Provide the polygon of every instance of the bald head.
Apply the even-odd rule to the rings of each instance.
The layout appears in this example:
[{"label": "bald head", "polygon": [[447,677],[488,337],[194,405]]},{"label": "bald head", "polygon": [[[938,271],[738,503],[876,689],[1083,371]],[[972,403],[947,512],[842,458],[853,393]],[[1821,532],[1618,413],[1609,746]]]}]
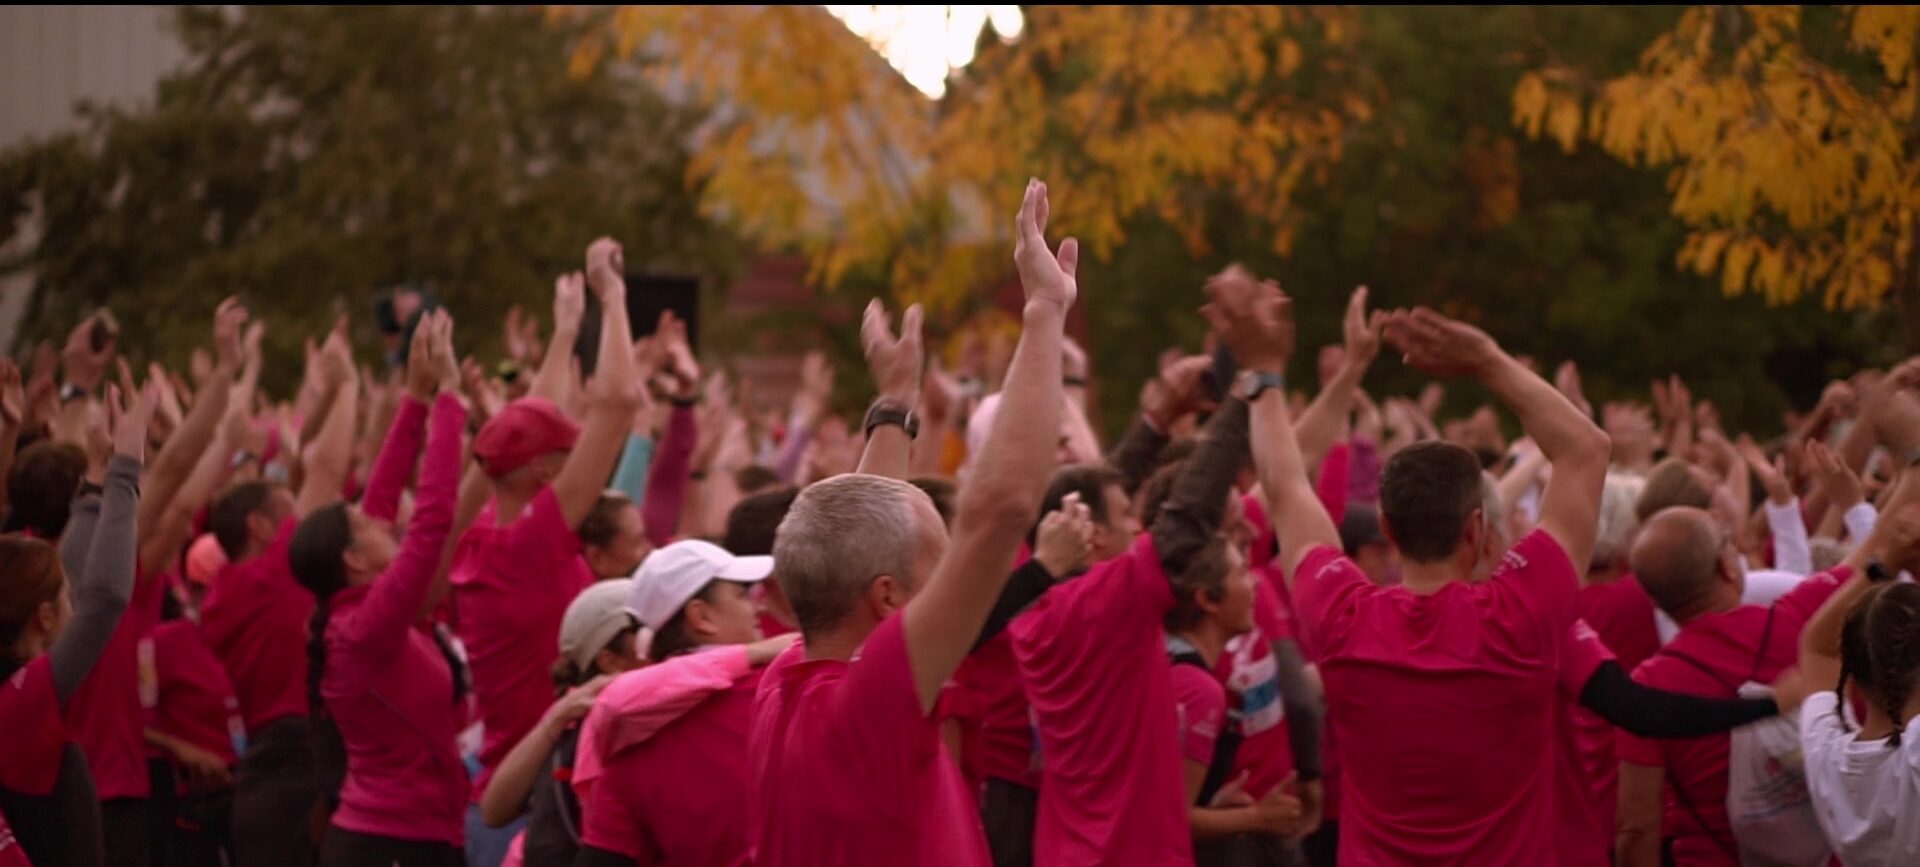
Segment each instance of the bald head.
[{"label": "bald head", "polygon": [[1720,580],[1719,568],[1723,536],[1713,517],[1703,509],[1676,505],[1657,512],[1647,520],[1630,552],[1630,564],[1635,576],[1648,594],[1661,609],[1677,619],[1694,611],[1710,599]]}]

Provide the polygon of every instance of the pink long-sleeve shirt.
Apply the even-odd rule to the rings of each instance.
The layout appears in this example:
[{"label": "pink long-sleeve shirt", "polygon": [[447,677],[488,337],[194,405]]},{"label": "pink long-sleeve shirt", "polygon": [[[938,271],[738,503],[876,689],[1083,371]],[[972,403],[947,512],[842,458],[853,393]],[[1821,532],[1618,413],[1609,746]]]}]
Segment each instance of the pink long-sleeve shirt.
[{"label": "pink long-sleeve shirt", "polygon": [[[443,394],[435,404],[417,491],[416,511],[398,556],[372,584],[344,589],[333,596],[326,632],[327,655],[321,695],[343,738],[347,754],[347,772],[332,824],[345,830],[400,839],[463,844],[468,781],[454,741],[462,714],[453,699],[453,675],[431,635],[415,622],[436,570],[452,521],[460,470],[461,437],[468,415],[456,397]],[[376,466],[399,473],[402,482],[425,412],[417,402],[408,400]]]}]

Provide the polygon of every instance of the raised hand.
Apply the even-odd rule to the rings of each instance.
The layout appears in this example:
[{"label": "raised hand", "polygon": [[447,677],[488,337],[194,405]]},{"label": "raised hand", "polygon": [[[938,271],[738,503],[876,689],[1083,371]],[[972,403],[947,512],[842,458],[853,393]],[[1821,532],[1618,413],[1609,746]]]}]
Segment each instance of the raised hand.
[{"label": "raised hand", "polygon": [[110,395],[105,407],[112,427],[112,445],[115,453],[144,462],[148,443],[148,429],[159,395],[159,385],[150,379],[134,398],[131,406],[123,408],[119,406],[119,397],[117,393]]},{"label": "raised hand", "polygon": [[1844,511],[1865,500],[1864,488],[1861,479],[1847,463],[1839,458],[1824,442],[1816,440],[1808,442],[1806,455],[1814,473],[1831,506]]},{"label": "raised hand", "polygon": [[1036,535],[1034,557],[1056,579],[1064,577],[1086,566],[1091,556],[1095,528],[1089,507],[1082,501],[1078,493],[1072,493],[1063,498],[1060,509],[1049,513],[1041,520]]},{"label": "raised hand", "polygon": [[1143,413],[1163,432],[1185,415],[1204,408],[1206,401],[1201,385],[1205,373],[1212,369],[1212,359],[1203,355],[1181,357],[1176,354],[1173,360],[1163,364],[1159,378],[1148,381],[1143,388],[1140,401]]},{"label": "raised hand", "polygon": [[1825,388],[1815,411],[1817,413],[1823,413],[1831,418],[1850,417],[1854,413],[1857,403],[1857,395],[1852,386],[1844,381],[1833,381]]},{"label": "raised hand", "polygon": [[342,386],[354,382],[355,372],[351,347],[347,337],[348,323],[347,317],[343,314],[339,318],[322,345],[319,356],[320,372],[323,383],[330,386]]},{"label": "raised hand", "polygon": [[586,310],[585,292],[586,288],[586,277],[579,271],[561,274],[556,278],[553,311],[557,328],[575,332],[579,329]]},{"label": "raised hand", "polygon": [[623,249],[620,243],[610,238],[603,237],[591,242],[586,254],[586,279],[597,297],[603,305],[624,304],[626,287],[624,278],[625,270]]},{"label": "raised hand", "polygon": [[94,348],[94,336],[97,330],[111,331],[105,314],[102,310],[83,319],[70,334],[62,352],[62,365],[66,382],[88,392],[98,387],[105,376],[114,353],[115,340],[109,335],[98,350]]},{"label": "raised hand", "polygon": [[662,312],[654,336],[665,353],[666,371],[673,381],[673,397],[688,401],[697,395],[701,379],[701,369],[691,350],[685,323],[669,310]]},{"label": "raised hand", "polygon": [[[1577,364],[1570,359],[1560,365],[1556,371],[1554,381],[1557,390],[1579,409],[1590,419],[1593,415],[1593,407],[1584,394],[1582,380]],[[1665,389],[1656,380],[1656,404],[1660,401],[1659,393]]]},{"label": "raised hand", "polygon": [[1478,376],[1486,372],[1500,357],[1503,352],[1493,339],[1477,327],[1442,315],[1428,308],[1420,307],[1411,311],[1397,310],[1387,315],[1385,337],[1402,351],[1405,363],[1438,377]]},{"label": "raised hand", "polygon": [[1736,452],[1760,482],[1771,503],[1777,506],[1789,503],[1793,500],[1793,493],[1787,479],[1783,457],[1769,461],[1764,453],[1751,438],[1743,434],[1736,445]]},{"label": "raised hand", "polygon": [[1077,240],[1070,237],[1061,241],[1057,253],[1048,248],[1044,234],[1050,211],[1046,184],[1034,178],[1027,186],[1015,225],[1015,261],[1027,301],[1050,303],[1063,311],[1071,307],[1077,296],[1077,282],[1076,275],[1079,252]]},{"label": "raised hand", "polygon": [[244,361],[243,348],[243,332],[249,318],[249,313],[236,297],[228,297],[222,301],[215,311],[213,332],[216,365],[220,370],[237,371]]},{"label": "raised hand", "polygon": [[1235,264],[1206,281],[1205,290],[1210,299],[1201,312],[1244,369],[1282,371],[1294,350],[1295,330],[1291,300],[1271,281],[1256,281],[1249,272]]},{"label": "raised hand", "polygon": [[439,376],[431,358],[433,338],[432,331],[434,313],[430,312],[423,316],[417,324],[411,337],[406,373],[406,385],[410,396],[424,403],[431,401],[439,384]]},{"label": "raised hand", "polygon": [[909,307],[902,318],[899,337],[894,336],[890,317],[881,301],[876,298],[866,307],[861,328],[861,339],[871,374],[881,396],[902,402],[909,407],[917,405],[925,358],[922,342],[922,308],[917,304]]},{"label": "raised hand", "polygon": [[1368,312],[1367,306],[1369,291],[1367,286],[1358,286],[1351,295],[1343,319],[1343,345],[1347,362],[1364,368],[1376,358],[1380,349],[1385,316],[1385,311]]}]

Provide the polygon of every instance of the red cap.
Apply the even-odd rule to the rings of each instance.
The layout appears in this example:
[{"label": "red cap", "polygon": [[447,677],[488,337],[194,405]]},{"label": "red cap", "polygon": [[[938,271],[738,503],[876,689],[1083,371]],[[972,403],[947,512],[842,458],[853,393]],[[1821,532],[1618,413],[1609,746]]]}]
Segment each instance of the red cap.
[{"label": "red cap", "polygon": [[573,449],[580,432],[579,427],[546,399],[529,397],[513,401],[483,427],[473,443],[473,452],[489,476],[497,478],[525,466],[540,455]]}]

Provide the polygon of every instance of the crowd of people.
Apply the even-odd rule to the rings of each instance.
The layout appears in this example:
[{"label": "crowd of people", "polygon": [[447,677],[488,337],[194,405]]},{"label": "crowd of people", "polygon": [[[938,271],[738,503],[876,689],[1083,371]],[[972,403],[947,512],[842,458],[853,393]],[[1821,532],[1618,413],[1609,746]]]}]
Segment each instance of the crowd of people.
[{"label": "crowd of people", "polygon": [[[1077,291],[1078,245],[1047,242],[1048,188],[1036,180],[1023,193],[1013,254],[1024,296],[1017,340],[974,348],[953,372],[928,362],[920,311],[868,306],[860,331],[876,397],[859,426],[831,413],[833,370],[811,355],[789,410],[768,416],[692,353],[685,325],[669,313],[636,340],[620,244],[600,238],[555,286],[552,333],[513,310],[502,364],[457,357],[452,317],[426,297],[404,294],[380,328],[387,373],[357,366],[347,321],[309,346],[298,395],[276,402],[261,391],[263,321],[230,299],[187,371],[130,369],[110,317],[96,313],[22,367],[0,360],[5,535],[0,537],[0,867],[296,867],[314,865],[1161,867],[1456,865],[1893,867],[1920,864],[1920,572],[1920,360],[1832,382],[1815,409],[1764,442],[1731,430],[1677,378],[1655,384],[1650,404],[1590,405],[1570,361],[1550,381],[1472,325],[1423,309],[1371,310],[1363,287],[1347,303],[1341,344],[1321,349],[1312,399],[1297,390],[1292,300],[1275,284],[1233,266],[1206,282],[1207,350],[1166,354],[1123,435],[1104,450],[1087,419],[1088,358],[1064,333]],[[1442,386],[1376,403],[1361,385],[1384,345],[1435,378],[1477,380],[1524,432],[1508,443],[1496,408],[1441,422]]]}]

